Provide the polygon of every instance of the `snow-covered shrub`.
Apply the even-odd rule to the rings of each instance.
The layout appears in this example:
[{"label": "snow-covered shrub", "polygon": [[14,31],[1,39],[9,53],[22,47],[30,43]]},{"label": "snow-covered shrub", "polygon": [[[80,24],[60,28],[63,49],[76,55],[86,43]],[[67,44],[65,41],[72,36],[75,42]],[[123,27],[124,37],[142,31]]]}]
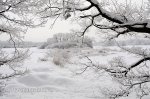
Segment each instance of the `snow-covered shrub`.
[{"label": "snow-covered shrub", "polygon": [[84,44],[86,48],[87,47],[93,48],[93,44],[92,40],[88,37],[85,37],[83,40],[83,46]]},{"label": "snow-covered shrub", "polygon": [[68,51],[64,50],[62,50],[58,49],[58,51],[57,49],[53,56],[53,63],[56,65],[63,66],[67,63],[69,62],[70,56]]},{"label": "snow-covered shrub", "polygon": [[46,58],[39,58],[39,60],[45,62],[43,61],[48,61],[48,59]]},{"label": "snow-covered shrub", "polygon": [[41,49],[45,49],[48,45],[48,43],[44,43],[38,48]]}]

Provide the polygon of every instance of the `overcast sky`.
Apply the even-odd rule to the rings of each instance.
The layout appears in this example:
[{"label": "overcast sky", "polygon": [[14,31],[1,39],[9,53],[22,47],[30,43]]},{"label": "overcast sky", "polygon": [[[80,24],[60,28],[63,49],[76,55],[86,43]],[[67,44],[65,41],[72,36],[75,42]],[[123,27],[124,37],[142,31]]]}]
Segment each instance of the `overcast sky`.
[{"label": "overcast sky", "polygon": [[[59,20],[58,18],[57,23],[56,21],[54,25],[51,29],[51,25],[53,21],[51,21],[46,24],[44,25],[46,26],[34,28],[32,29],[28,29],[27,33],[25,35],[24,41],[28,41],[41,42],[45,41],[49,38],[53,36],[54,34],[59,33],[70,33],[72,29],[79,29],[80,27],[81,26],[74,23],[70,22],[72,21],[63,20]],[[92,28],[92,32],[91,34],[89,33],[85,34],[93,38],[94,37],[96,37],[95,33],[93,33],[94,31]]]},{"label": "overcast sky", "polygon": [[23,40],[27,41],[31,41],[40,42],[38,41],[42,42],[47,40],[47,38],[49,38],[53,36],[53,34],[58,33],[66,33],[66,32],[68,33],[70,31],[71,27],[69,22],[67,21],[65,21],[57,20],[54,25],[52,29],[51,26],[51,25],[53,21],[50,21],[42,27],[32,28],[34,29],[29,29],[25,35],[25,39]]}]

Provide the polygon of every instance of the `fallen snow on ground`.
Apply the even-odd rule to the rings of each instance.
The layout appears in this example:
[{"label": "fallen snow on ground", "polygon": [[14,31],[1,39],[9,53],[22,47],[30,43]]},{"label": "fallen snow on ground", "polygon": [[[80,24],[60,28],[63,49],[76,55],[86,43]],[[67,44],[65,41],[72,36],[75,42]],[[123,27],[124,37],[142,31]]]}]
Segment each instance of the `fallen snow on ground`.
[{"label": "fallen snow on ground", "polygon": [[[6,92],[5,95],[1,96],[0,99],[107,99],[101,94],[101,90],[103,87],[107,87],[111,88],[115,87],[114,83],[112,82],[110,77],[102,74],[96,73],[90,70],[88,70],[84,73],[79,75],[75,74],[78,72],[78,67],[80,68],[80,67],[72,64],[65,64],[65,67],[57,66],[50,60],[46,61],[42,61],[38,60],[46,55],[44,54],[49,50],[45,49],[44,50],[35,48],[31,48],[30,51],[32,53],[29,59],[26,60],[24,66],[25,67],[30,71],[29,73],[23,76],[15,78],[16,79],[11,79],[5,89]],[[106,63],[114,57],[122,56],[126,56],[126,60],[127,58],[132,57],[128,55],[128,53],[123,52],[118,48],[101,48],[95,47],[95,49],[83,49],[79,51],[84,55],[89,55],[90,58],[94,61],[99,61],[99,63]],[[130,99],[135,99],[137,98],[131,96]],[[133,61],[135,60],[130,58],[131,60],[129,61]],[[77,53],[73,54],[76,55],[80,55]],[[75,56],[72,56],[73,59],[75,59]],[[129,99],[129,97],[127,98],[121,98],[124,99]]]}]

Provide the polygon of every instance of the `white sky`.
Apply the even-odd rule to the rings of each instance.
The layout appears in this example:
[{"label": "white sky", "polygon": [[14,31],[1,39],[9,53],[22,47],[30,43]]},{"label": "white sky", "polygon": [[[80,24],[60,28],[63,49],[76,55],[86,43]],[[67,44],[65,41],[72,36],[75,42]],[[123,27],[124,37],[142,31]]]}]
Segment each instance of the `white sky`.
[{"label": "white sky", "polygon": [[53,21],[50,21],[46,24],[44,25],[46,26],[34,28],[33,29],[29,29],[25,35],[25,39],[23,40],[28,41],[41,42],[45,41],[49,38],[53,36],[53,34],[58,33],[68,33],[70,31],[71,27],[69,22],[67,21],[63,21],[57,20],[54,25],[52,29],[51,26],[51,25]]},{"label": "white sky", "polygon": [[[72,21],[62,20],[58,19],[55,23],[52,29],[51,27],[51,23],[52,25],[53,21],[49,21],[44,27],[40,27],[31,29],[29,29],[25,35],[24,41],[28,41],[39,42],[44,42],[49,38],[53,36],[54,34],[59,33],[71,33],[72,28],[73,29],[77,29],[79,30],[81,28],[80,25],[79,25],[75,23],[70,22]],[[89,37],[94,38],[98,35],[95,35],[95,31],[93,28],[90,32],[89,30],[90,33],[86,33],[86,35],[91,36]]]}]

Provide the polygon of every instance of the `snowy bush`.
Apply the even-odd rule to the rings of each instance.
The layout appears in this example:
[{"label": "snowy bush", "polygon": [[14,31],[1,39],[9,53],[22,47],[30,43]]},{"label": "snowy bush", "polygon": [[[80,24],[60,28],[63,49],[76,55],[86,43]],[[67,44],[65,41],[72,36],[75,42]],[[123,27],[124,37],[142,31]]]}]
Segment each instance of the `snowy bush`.
[{"label": "snowy bush", "polygon": [[93,48],[93,42],[89,37],[85,37],[83,40],[83,44],[87,47]]},{"label": "snowy bush", "polygon": [[45,49],[47,45],[48,47],[48,44],[46,43],[42,44],[39,48],[40,49]]},{"label": "snowy bush", "polygon": [[65,50],[56,50],[56,51],[53,56],[53,63],[56,65],[63,66],[67,63],[69,62],[70,57],[69,52],[68,52]]},{"label": "snowy bush", "polygon": [[48,59],[46,58],[39,58],[39,60],[45,62],[43,61],[48,61]]}]

